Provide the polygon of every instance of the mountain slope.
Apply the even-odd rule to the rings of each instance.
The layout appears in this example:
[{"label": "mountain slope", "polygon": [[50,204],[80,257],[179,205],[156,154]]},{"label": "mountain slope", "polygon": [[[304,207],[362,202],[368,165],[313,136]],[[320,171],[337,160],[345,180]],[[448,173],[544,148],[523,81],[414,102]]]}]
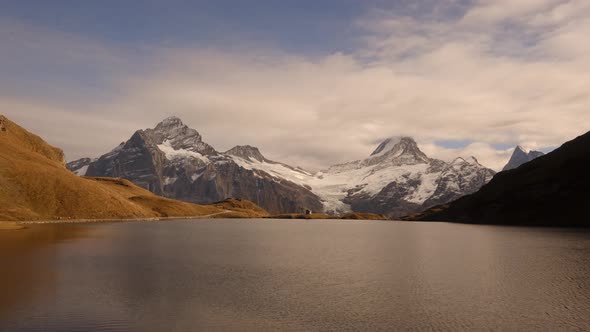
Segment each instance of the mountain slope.
[{"label": "mountain slope", "polygon": [[532,151],[526,152],[521,146],[517,146],[508,162],[503,169],[504,171],[516,168],[523,164],[533,160],[545,154],[539,151]]},{"label": "mountain slope", "polygon": [[157,196],[146,190],[138,187],[126,180],[109,178],[81,178],[69,171],[64,165],[63,153],[60,149],[50,146],[39,137],[30,133],[1,115],[6,130],[0,132],[0,202],[0,220],[29,220],[66,218],[79,219],[139,218],[148,217],[177,216],[195,216],[224,212],[224,209],[212,206],[201,206],[172,200]]},{"label": "mountain slope", "polygon": [[454,221],[467,223],[521,225],[564,226],[590,226],[589,212],[587,205],[590,200],[590,173],[587,168],[590,163],[590,132],[562,145],[554,151],[527,163],[515,169],[499,173],[486,185],[477,192],[454,201],[450,205],[436,208],[412,219],[421,220]]},{"label": "mountain slope", "polygon": [[252,201],[272,213],[295,212],[305,209],[321,209],[321,203],[318,197],[307,188],[275,174],[270,174],[264,170],[242,167],[246,163],[253,162],[278,165],[264,157],[257,148],[249,146],[238,146],[224,153],[220,153],[203,141],[201,135],[195,130],[186,126],[178,117],[168,117],[151,129],[136,131],[128,141],[122,143],[110,152],[87,164],[85,160],[78,160],[67,165],[79,175],[124,178],[159,195],[194,203],[207,204],[234,197]]}]

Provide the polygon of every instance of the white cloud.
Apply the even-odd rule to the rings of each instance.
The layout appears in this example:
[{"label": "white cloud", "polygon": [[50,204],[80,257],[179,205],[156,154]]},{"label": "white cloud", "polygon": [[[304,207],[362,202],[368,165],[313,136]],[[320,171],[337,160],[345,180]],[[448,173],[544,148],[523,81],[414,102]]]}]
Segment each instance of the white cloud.
[{"label": "white cloud", "polygon": [[435,155],[439,158],[445,160],[453,160],[454,158],[461,157],[465,159],[475,155],[479,162],[482,163],[486,166],[495,170],[501,170],[506,164],[512,154],[514,147],[506,150],[498,150],[488,144],[479,142],[477,143],[473,143],[461,148],[447,148],[431,143],[418,144],[422,151],[428,155]]},{"label": "white cloud", "polygon": [[[500,170],[511,152],[492,148],[497,144],[523,144],[531,148],[555,146],[590,129],[590,93],[587,88],[590,71],[589,47],[584,39],[590,32],[590,8],[585,1],[479,1],[456,17],[439,17],[440,5],[432,15],[423,17],[401,17],[392,12],[372,11],[355,24],[367,33],[363,45],[355,52],[313,57],[283,53],[271,48],[230,52],[221,50],[154,47],[144,50],[149,54],[135,61],[137,53],[85,42],[82,48],[100,50],[92,62],[109,66],[110,80],[104,83],[108,90],[117,92],[102,98],[95,96],[92,102],[56,102],[29,92],[26,102],[14,101],[24,96],[0,96],[1,110],[65,148],[71,158],[106,152],[137,129],[152,126],[167,115],[179,115],[217,149],[226,150],[237,144],[256,144],[269,157],[297,165],[318,168],[368,155],[378,139],[393,135],[414,136],[428,155],[448,160],[458,156],[475,155],[483,165]],[[474,142],[463,149],[448,149],[432,143],[440,140],[457,140]],[[58,38],[54,32],[44,32],[48,40],[55,38],[70,48],[65,54],[76,54],[77,41],[67,44],[72,38]],[[52,47],[50,57],[59,57],[59,51]],[[56,119],[50,128],[45,127],[48,118]],[[69,86],[71,95],[77,91],[77,86]],[[13,29],[11,36],[25,28]]]}]

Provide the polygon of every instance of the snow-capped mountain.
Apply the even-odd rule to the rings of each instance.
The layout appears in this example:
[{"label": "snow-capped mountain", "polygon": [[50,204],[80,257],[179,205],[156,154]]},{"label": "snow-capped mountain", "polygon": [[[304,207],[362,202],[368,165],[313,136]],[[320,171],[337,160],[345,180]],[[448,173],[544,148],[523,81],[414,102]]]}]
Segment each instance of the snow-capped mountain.
[{"label": "snow-capped mountain", "polygon": [[331,213],[338,213],[352,211],[381,213],[391,216],[398,216],[421,211],[431,206],[448,202],[466,194],[476,191],[493,177],[493,171],[480,165],[475,158],[458,158],[451,163],[429,158],[418,147],[411,137],[392,137],[382,142],[368,158],[332,166],[324,171],[314,173],[267,159],[255,146],[237,146],[222,153],[205,143],[197,131],[186,126],[175,116],[161,122],[153,129],[139,130],[126,142],[94,161],[82,160],[69,163],[69,167],[79,175],[123,177],[156,193],[169,197],[200,203],[208,203],[230,197],[236,197],[251,200],[273,213],[298,212],[303,208]]},{"label": "snow-capped mountain", "polygon": [[[493,177],[494,172],[480,165],[475,158],[466,159],[458,158],[450,164],[440,160],[428,158],[418,147],[415,141],[409,137],[386,139],[367,159],[331,167],[322,175],[323,181],[322,188],[330,189],[329,197],[345,203],[352,211],[381,213],[391,216],[399,216],[419,211],[434,205],[447,202],[469,193],[476,191]],[[323,198],[328,197],[321,194],[322,190],[311,189]],[[335,201],[331,205],[341,209]]]},{"label": "snow-capped mountain", "polygon": [[252,201],[273,213],[288,211],[300,211],[305,208],[321,211],[322,205],[318,197],[308,189],[285,179],[256,169],[243,167],[238,164],[254,160],[272,164],[275,163],[263,157],[258,149],[250,147],[235,147],[225,154],[219,152],[203,141],[201,135],[195,130],[188,127],[177,117],[169,117],[154,127],[156,128],[136,131],[128,141],[124,142],[108,153],[89,163],[87,158],[69,163],[68,167],[79,175],[119,177],[127,179],[155,193],[168,197],[198,203],[207,204],[230,197],[238,197]]},{"label": "snow-capped mountain", "polygon": [[419,149],[415,141],[409,137],[395,137],[384,140],[368,158],[332,166],[324,171],[314,174],[283,164],[249,156],[256,156],[257,149],[253,150],[247,155],[243,153],[233,153],[234,161],[244,168],[260,170],[308,188],[322,199],[324,212],[337,213],[352,211],[381,213],[391,216],[397,216],[420,211],[435,205],[448,202],[462,196],[476,191],[493,177],[494,171],[483,166],[473,157],[467,159],[457,158],[451,163],[429,158]]},{"label": "snow-capped mountain", "polygon": [[510,159],[503,169],[503,171],[514,169],[525,163],[526,163],[544,155],[544,152],[536,151],[532,150],[528,152],[523,148],[519,144],[515,149]]}]

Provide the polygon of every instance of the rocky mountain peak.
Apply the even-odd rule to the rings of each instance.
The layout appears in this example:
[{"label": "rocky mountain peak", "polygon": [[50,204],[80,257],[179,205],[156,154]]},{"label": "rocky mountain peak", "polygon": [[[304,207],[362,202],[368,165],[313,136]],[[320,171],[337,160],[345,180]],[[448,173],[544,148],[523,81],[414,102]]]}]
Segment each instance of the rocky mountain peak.
[{"label": "rocky mountain peak", "polygon": [[543,152],[530,150],[532,151],[527,152],[521,145],[517,145],[514,150],[512,155],[505,167],[504,166],[503,171],[504,171],[516,168],[523,164],[533,160],[545,154]]},{"label": "rocky mountain peak", "polygon": [[182,121],[179,117],[173,116],[171,116],[166,118],[160,122],[156,125],[155,130],[161,131],[165,131],[168,129],[176,128],[185,127],[184,123]]},{"label": "rocky mountain peak", "polygon": [[370,157],[378,156],[386,154],[391,151],[395,150],[399,150],[401,147],[405,150],[419,150],[416,141],[411,137],[403,137],[391,137],[386,139],[371,153]]},{"label": "rocky mountain peak", "polygon": [[390,137],[381,142],[376,149],[372,152],[370,156],[373,156],[385,153],[391,150],[396,144],[400,142],[401,138],[402,137]]},{"label": "rocky mountain peak", "polygon": [[362,163],[365,165],[373,165],[385,162],[396,164],[412,164],[427,163],[431,160],[419,149],[415,140],[410,137],[392,137],[383,141],[371,155],[371,156]]},{"label": "rocky mountain peak", "polygon": [[251,161],[255,161],[263,162],[268,161],[261,153],[258,148],[248,145],[242,146],[236,146],[229,150],[225,152],[225,154],[234,156]]},{"label": "rocky mountain peak", "polygon": [[154,129],[149,129],[145,130],[146,134],[151,137],[156,145],[165,145],[175,150],[184,150],[196,152],[206,155],[216,155],[217,153],[213,148],[202,140],[202,137],[197,130],[191,128],[184,124],[180,118],[175,116],[171,116],[158,123]]},{"label": "rocky mountain peak", "polygon": [[201,138],[200,134],[195,130],[190,128],[182,122],[180,118],[173,116],[171,116],[158,123],[153,130],[156,134],[168,140],[180,137],[195,136],[200,140]]}]

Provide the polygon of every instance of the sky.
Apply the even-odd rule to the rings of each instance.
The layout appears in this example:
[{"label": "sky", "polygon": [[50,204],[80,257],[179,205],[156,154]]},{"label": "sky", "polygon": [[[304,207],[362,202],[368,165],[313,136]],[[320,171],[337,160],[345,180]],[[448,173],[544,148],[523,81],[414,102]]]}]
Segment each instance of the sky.
[{"label": "sky", "polygon": [[257,146],[268,158],[315,170],[368,156],[380,141],[391,136],[412,136],[427,155],[449,161],[459,156],[474,156],[484,165],[499,171],[506,163],[515,145],[546,152],[590,130],[590,42],[590,0],[397,0],[274,0],[156,1],[0,0],[0,113],[64,150],[68,160],[102,155],[130,137],[135,130],[153,127],[164,118],[174,114],[201,133],[205,141],[220,151],[247,144]]}]

